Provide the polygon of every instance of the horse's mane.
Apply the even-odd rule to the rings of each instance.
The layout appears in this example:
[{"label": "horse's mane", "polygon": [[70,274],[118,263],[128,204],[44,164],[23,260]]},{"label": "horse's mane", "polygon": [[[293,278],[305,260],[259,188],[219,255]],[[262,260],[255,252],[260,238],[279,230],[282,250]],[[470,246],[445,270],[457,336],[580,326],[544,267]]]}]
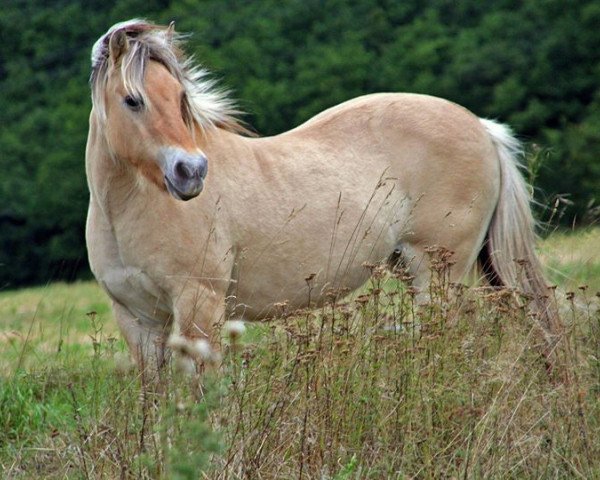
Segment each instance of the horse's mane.
[{"label": "horse's mane", "polygon": [[204,129],[216,127],[239,133],[249,133],[243,123],[236,117],[241,113],[226,91],[217,88],[215,80],[211,79],[208,71],[195,65],[192,58],[185,55],[182,49],[185,36],[175,32],[170,28],[158,26],[138,18],[113,25],[94,45],[91,54],[92,71],[90,79],[93,107],[101,119],[105,119],[104,90],[108,76],[110,63],[109,56],[109,44],[111,36],[121,29],[126,33],[129,47],[117,64],[120,68],[122,79],[128,94],[148,102],[144,87],[144,74],[147,63],[151,60],[161,62],[182,85],[186,93],[184,101],[184,115],[186,122],[191,129],[194,123]]}]

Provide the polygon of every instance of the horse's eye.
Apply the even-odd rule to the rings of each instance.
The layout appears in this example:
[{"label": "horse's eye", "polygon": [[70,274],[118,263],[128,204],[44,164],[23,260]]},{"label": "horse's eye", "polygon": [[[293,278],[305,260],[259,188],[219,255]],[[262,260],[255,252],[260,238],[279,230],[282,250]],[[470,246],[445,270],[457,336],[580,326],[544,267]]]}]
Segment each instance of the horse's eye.
[{"label": "horse's eye", "polygon": [[143,102],[142,100],[129,95],[127,95],[124,100],[124,102],[130,109],[135,110],[139,110],[143,106]]}]

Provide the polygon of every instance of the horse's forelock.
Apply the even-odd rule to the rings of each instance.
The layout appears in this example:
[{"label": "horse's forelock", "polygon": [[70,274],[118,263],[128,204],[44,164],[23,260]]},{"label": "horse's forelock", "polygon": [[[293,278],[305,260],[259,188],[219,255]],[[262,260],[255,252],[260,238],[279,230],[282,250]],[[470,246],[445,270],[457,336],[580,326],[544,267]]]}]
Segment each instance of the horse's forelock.
[{"label": "horse's forelock", "polygon": [[92,69],[99,67],[102,63],[108,59],[108,48],[111,37],[118,31],[125,31],[129,36],[131,32],[138,32],[145,30],[152,25],[142,19],[133,19],[128,21],[118,23],[114,25],[103,35],[96,41],[92,48],[91,59]]},{"label": "horse's forelock", "polygon": [[118,31],[124,31],[129,41],[129,47],[120,60],[119,64],[124,85],[128,93],[145,99],[143,80],[145,66],[150,59],[162,64],[176,78],[180,81],[186,91],[189,104],[188,112],[201,127],[219,126],[231,131],[249,133],[236,117],[239,113],[227,93],[216,88],[207,71],[194,66],[190,58],[185,57],[181,49],[181,45],[185,36],[174,32],[171,26],[167,27],[158,26],[142,20],[136,19],[114,25],[95,44],[92,50],[92,73],[90,78],[93,104],[100,117],[104,118],[104,109],[102,92],[109,73],[109,45],[111,37]]},{"label": "horse's forelock", "polygon": [[92,91],[92,98],[94,106],[100,117],[104,118],[104,109],[102,92],[109,74],[110,40],[118,32],[125,32],[129,45],[127,51],[117,60],[124,86],[128,93],[145,99],[143,80],[145,66],[150,59],[159,61],[177,77],[181,77],[178,56],[179,49],[174,42],[173,35],[167,28],[155,25],[139,19],[119,23],[110,28],[93,46],[91,58],[92,62],[92,68],[90,80]]}]

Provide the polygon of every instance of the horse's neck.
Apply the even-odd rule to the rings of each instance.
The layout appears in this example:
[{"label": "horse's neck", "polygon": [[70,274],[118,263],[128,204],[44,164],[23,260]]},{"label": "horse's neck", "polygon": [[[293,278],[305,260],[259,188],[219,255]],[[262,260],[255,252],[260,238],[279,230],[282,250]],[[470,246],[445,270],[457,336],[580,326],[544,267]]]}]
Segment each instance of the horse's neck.
[{"label": "horse's neck", "polygon": [[215,129],[204,134],[200,143],[208,158],[208,168],[207,187],[212,191],[211,185],[216,186],[220,197],[227,197],[247,186],[254,176],[252,173],[256,166],[256,152],[252,145],[252,140],[221,129]]},{"label": "horse's neck", "polygon": [[200,193],[206,205],[218,197],[222,210],[221,219],[229,224],[230,230],[242,244],[248,236],[253,235],[272,219],[274,210],[286,217],[295,209],[299,209],[306,200],[299,199],[294,193],[294,172],[299,168],[287,144],[276,137],[250,138],[223,131],[216,131],[206,136],[206,145],[202,146],[207,154],[209,165],[205,192]]},{"label": "horse's neck", "polygon": [[100,133],[97,123],[91,120],[86,155],[86,170],[92,200],[109,219],[118,214],[132,204],[131,198],[139,193],[144,186],[137,177],[133,168],[128,166],[123,162],[110,156],[108,147],[104,138]]}]

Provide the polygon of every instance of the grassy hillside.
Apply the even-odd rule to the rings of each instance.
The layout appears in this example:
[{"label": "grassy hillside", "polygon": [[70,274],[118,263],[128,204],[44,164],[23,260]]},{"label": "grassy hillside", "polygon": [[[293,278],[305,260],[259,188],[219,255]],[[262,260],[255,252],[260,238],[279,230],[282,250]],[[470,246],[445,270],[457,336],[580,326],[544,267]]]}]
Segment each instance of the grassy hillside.
[{"label": "grassy hillside", "polygon": [[600,478],[600,244],[600,228],[574,234],[553,234],[540,247],[552,281],[560,285],[556,293],[567,328],[554,373],[549,376],[539,353],[539,333],[519,297],[483,289],[466,290],[440,283],[428,308],[415,309],[410,289],[397,288],[397,280],[379,271],[362,296],[314,311],[294,312],[250,328],[239,343],[224,339],[224,364],[219,376],[206,378],[203,390],[176,372],[167,371],[158,388],[146,388],[124,360],[126,350],[112,319],[107,299],[95,283],[55,284],[42,288],[0,293],[0,469],[6,478],[305,478],[326,479],[391,478]]}]

